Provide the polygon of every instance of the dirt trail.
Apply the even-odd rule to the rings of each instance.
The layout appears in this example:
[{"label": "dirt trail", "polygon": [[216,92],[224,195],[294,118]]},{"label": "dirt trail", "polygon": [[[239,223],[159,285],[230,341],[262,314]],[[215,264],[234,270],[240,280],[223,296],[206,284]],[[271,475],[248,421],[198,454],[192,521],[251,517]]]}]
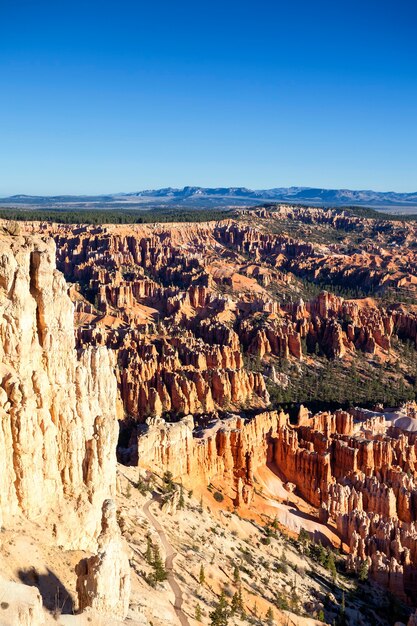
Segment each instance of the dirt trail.
[{"label": "dirt trail", "polygon": [[173,571],[173,563],[176,553],[169,542],[161,525],[151,512],[149,509],[150,505],[158,500],[158,497],[155,493],[152,498],[143,505],[143,512],[158,534],[166,554],[165,566],[167,573],[167,581],[173,591],[175,599],[174,608],[177,616],[182,626],[191,626],[188,618],[182,609],[183,600],[181,588],[180,587],[175,579]]}]

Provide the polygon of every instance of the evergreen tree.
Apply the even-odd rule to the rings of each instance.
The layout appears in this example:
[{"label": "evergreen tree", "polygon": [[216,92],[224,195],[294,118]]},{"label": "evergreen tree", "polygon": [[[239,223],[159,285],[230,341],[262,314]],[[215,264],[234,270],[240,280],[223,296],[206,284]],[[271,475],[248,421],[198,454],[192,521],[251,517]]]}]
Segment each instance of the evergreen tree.
[{"label": "evergreen tree", "polygon": [[224,592],[222,592],[216,605],[214,610],[210,614],[210,620],[211,618],[210,626],[227,626],[230,613],[226,598]]},{"label": "evergreen tree", "polygon": [[368,564],[366,560],[363,560],[360,566],[358,574],[358,577],[361,582],[365,582],[368,578]]},{"label": "evergreen tree", "polygon": [[202,613],[200,605],[197,604],[195,610],[195,617],[196,621],[201,622],[202,620]]},{"label": "evergreen tree", "polygon": [[185,506],[185,502],[184,498],[183,487],[181,483],[180,488],[180,495],[178,504],[178,508],[181,510],[183,510]]},{"label": "evergreen tree", "polygon": [[240,571],[237,565],[235,565],[233,573],[233,578],[235,583],[238,584],[239,584],[241,579],[240,578]]},{"label": "evergreen tree", "polygon": [[205,583],[205,572],[203,564],[202,563],[200,567],[199,578],[199,584],[202,585]]},{"label": "evergreen tree", "polygon": [[173,480],[173,476],[172,472],[168,471],[166,471],[163,476],[163,480],[165,484],[165,490],[166,492],[170,492],[173,490],[174,486]]},{"label": "evergreen tree", "polygon": [[298,539],[298,540],[303,546],[307,545],[310,539],[310,537],[307,531],[303,528],[301,528],[299,532]]},{"label": "evergreen tree", "polygon": [[332,552],[329,552],[328,559],[328,569],[331,575],[333,583],[335,582],[337,577],[337,573],[334,556]]},{"label": "evergreen tree", "polygon": [[336,626],[346,626],[348,622],[347,619],[345,608],[345,595],[343,591],[342,593],[342,599],[336,621]]},{"label": "evergreen tree", "polygon": [[165,569],[164,564],[162,560],[158,546],[153,546],[153,559],[154,575],[156,582],[161,582],[167,579],[167,573]]},{"label": "evergreen tree", "polygon": [[244,612],[243,600],[242,595],[241,589],[239,586],[239,590],[233,595],[231,603],[231,610],[232,614],[240,613],[242,615]]},{"label": "evergreen tree", "polygon": [[153,562],[153,553],[152,549],[153,547],[152,542],[148,534],[147,539],[147,547],[145,555],[146,562],[151,565]]},{"label": "evergreen tree", "polygon": [[266,614],[266,618],[268,626],[273,626],[274,622],[274,615],[273,611],[271,607],[270,606]]}]

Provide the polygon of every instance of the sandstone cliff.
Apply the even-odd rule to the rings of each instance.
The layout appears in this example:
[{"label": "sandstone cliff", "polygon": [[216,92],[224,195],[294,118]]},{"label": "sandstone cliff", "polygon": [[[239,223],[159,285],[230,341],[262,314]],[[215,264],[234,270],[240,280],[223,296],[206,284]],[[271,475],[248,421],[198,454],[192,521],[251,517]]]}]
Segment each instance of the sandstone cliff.
[{"label": "sandstone cliff", "polygon": [[208,484],[215,478],[221,478],[228,487],[236,506],[250,502],[254,485],[254,474],[259,467],[264,466],[271,460],[271,442],[281,424],[287,421],[287,416],[277,412],[259,413],[253,420],[246,420],[235,415],[218,421],[199,432],[194,432],[194,422],[192,416],[185,417],[177,423],[169,424],[158,418],[150,418],[146,426],[141,428],[138,436],[134,433],[132,437],[131,447],[128,451],[131,461],[136,461],[142,470],[150,469],[163,473],[169,470],[175,479]]},{"label": "sandstone cliff", "polygon": [[4,237],[0,241],[0,491],[0,513],[3,525],[13,524],[14,516],[21,514],[51,529],[51,539],[64,545],[84,548],[94,546],[100,528],[101,506],[104,499],[114,493],[116,460],[114,452],[117,440],[116,401],[117,392],[113,358],[106,348],[90,348],[77,354],[74,337],[73,306],[67,294],[67,287],[63,277],[55,268],[55,246],[53,241],[44,241],[40,238]]}]

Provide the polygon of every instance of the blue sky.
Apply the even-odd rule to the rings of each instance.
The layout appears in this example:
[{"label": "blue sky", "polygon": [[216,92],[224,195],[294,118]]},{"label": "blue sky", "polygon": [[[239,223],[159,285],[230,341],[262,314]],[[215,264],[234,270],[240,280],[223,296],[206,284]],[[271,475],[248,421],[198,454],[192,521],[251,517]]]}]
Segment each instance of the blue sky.
[{"label": "blue sky", "polygon": [[147,188],[184,185],[269,187],[295,185],[417,191],[417,3],[411,0],[263,1],[180,1],[102,0],[42,1],[1,0],[0,5],[0,195],[16,193],[46,194],[132,191]]}]

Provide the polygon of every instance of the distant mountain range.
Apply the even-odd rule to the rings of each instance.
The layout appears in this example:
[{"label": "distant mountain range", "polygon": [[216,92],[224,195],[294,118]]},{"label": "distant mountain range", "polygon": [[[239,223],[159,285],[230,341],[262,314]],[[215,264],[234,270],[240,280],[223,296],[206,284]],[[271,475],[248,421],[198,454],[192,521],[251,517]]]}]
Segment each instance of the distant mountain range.
[{"label": "distant mountain range", "polygon": [[170,207],[202,208],[249,206],[271,202],[298,203],[323,206],[342,206],[351,205],[364,206],[401,213],[417,212],[417,193],[378,192],[370,190],[329,189],[305,187],[286,187],[261,190],[253,190],[243,187],[228,187],[208,188],[187,186],[183,188],[164,188],[153,190],[92,196],[77,195],[41,196],[16,195],[0,199],[0,206],[12,206],[46,208],[147,208]]}]

